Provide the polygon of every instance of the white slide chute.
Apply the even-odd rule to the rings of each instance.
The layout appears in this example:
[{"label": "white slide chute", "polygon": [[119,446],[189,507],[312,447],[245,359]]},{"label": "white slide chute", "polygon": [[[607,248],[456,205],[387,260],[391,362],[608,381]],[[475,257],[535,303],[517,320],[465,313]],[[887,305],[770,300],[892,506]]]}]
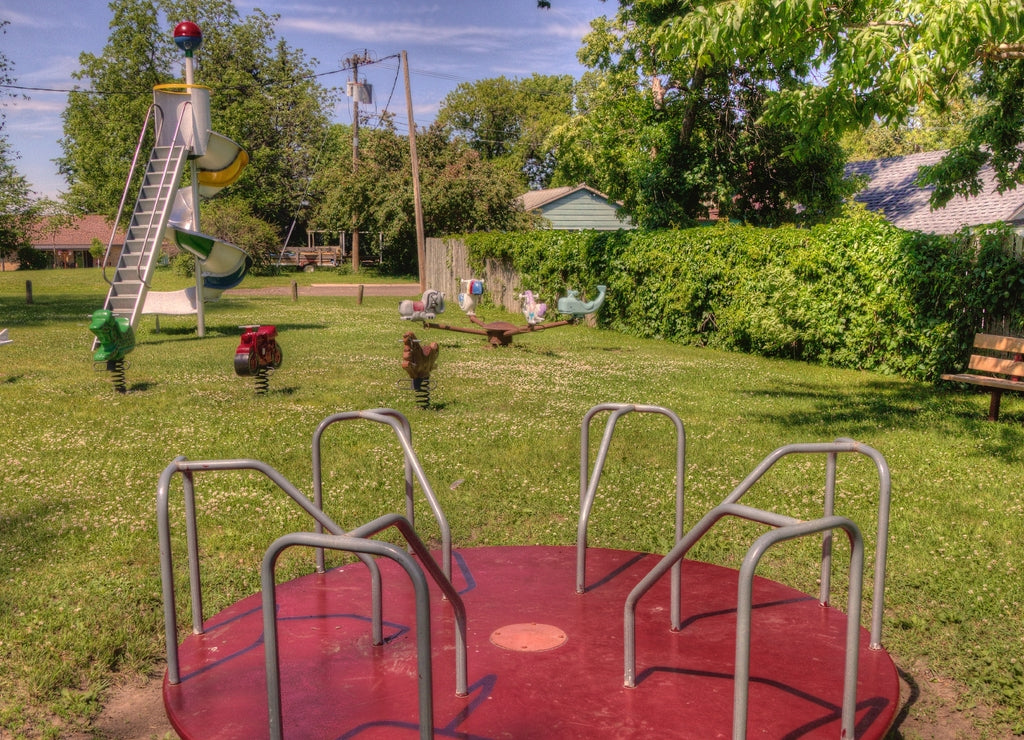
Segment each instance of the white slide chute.
[{"label": "white slide chute", "polygon": [[[236,286],[243,280],[251,261],[245,251],[237,246],[195,230],[197,211],[192,188],[181,188],[176,194],[167,226],[167,232],[177,246],[195,256],[202,276],[202,300],[206,302],[217,300],[224,291]],[[238,179],[249,160],[245,151],[235,141],[210,130],[205,154],[195,160],[200,197],[209,198]],[[197,313],[196,286],[177,291],[149,291],[142,312],[148,314],[182,315]]]}]

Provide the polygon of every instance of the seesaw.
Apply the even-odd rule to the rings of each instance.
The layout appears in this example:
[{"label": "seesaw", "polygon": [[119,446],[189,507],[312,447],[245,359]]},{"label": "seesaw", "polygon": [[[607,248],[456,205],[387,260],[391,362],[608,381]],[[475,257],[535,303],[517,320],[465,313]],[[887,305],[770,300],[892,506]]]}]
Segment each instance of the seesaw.
[{"label": "seesaw", "polygon": [[471,334],[487,337],[490,347],[510,345],[514,336],[577,323],[586,316],[594,314],[599,310],[605,299],[606,287],[602,285],[597,286],[598,295],[590,301],[582,301],[577,291],[569,290],[567,295],[557,300],[557,312],[569,318],[543,322],[548,306],[536,300],[531,290],[521,293],[522,308],[527,324],[519,325],[504,321],[484,322],[476,316],[475,310],[484,289],[483,281],[474,279],[464,280],[460,281],[463,289],[458,296],[458,303],[475,327],[468,327],[437,323],[433,321],[445,308],[444,295],[436,290],[427,290],[420,301],[403,300],[399,306],[400,318],[422,322],[424,327]]}]

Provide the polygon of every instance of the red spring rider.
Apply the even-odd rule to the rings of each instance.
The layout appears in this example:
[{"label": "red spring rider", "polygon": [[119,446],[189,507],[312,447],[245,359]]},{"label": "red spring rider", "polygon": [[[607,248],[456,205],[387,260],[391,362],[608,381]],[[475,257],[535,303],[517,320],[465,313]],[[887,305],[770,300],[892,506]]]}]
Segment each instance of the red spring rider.
[{"label": "red spring rider", "polygon": [[267,387],[267,372],[279,368],[283,358],[282,351],[276,339],[277,334],[276,327],[271,325],[251,325],[240,327],[244,330],[235,353],[234,368],[238,376],[256,376],[257,392],[265,392]]}]

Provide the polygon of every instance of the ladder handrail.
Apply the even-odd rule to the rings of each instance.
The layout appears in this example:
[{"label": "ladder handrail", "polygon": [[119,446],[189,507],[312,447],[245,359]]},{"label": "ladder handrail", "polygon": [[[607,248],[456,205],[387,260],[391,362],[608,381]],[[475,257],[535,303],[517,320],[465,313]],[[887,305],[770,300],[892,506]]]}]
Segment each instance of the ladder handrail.
[{"label": "ladder handrail", "polygon": [[153,115],[153,111],[157,108],[156,103],[151,103],[147,110],[146,118],[141,128],[138,140],[129,170],[117,212],[113,223],[111,232],[101,265],[103,279],[109,285],[113,285],[112,281],[106,276],[106,269],[109,263],[109,258],[116,237],[118,226],[122,217],[130,188],[143,146],[148,125]]},{"label": "ladder handrail", "polygon": [[[157,188],[157,200],[165,196],[168,203],[174,197],[174,193],[171,189],[176,183],[168,184],[168,177],[174,173],[172,165],[175,161],[173,154],[177,146],[187,148],[183,145],[172,144],[168,145],[168,155],[165,161],[163,170],[160,174],[159,182]],[[183,105],[178,117],[171,142],[176,142],[186,113],[192,109],[192,102],[188,101]],[[148,246],[152,239],[154,225],[157,229],[157,234],[161,233],[166,218],[162,218],[159,225],[151,218],[147,224],[144,242]],[[139,281],[149,287],[140,271],[141,261],[136,266],[136,270]],[[153,245],[151,260],[154,256],[160,245]],[[139,191],[140,198],[145,188],[144,184]],[[196,300],[200,300],[199,295]]]},{"label": "ladder handrail", "polygon": [[[107,284],[113,286],[114,282],[107,277],[106,271],[120,221],[123,215],[134,174],[137,168],[148,125],[152,119],[154,127],[158,127],[157,117],[163,117],[163,112],[159,105],[152,103],[147,111],[147,115],[141,130],[119,206],[112,228],[102,263],[103,278]],[[175,161],[170,155],[165,162],[157,187],[158,196],[163,195],[167,188],[167,177],[174,172],[171,164]],[[178,117],[171,141],[176,141],[187,111],[191,108],[192,103],[187,101]],[[152,218],[147,225],[143,241],[147,244],[151,240],[154,223]],[[137,279],[147,287],[151,287],[145,281],[139,262],[136,266]],[[144,182],[139,188],[135,206],[137,211],[139,201],[146,187]],[[174,152],[175,144],[168,146],[169,152]],[[154,159],[151,153],[150,162]]]}]

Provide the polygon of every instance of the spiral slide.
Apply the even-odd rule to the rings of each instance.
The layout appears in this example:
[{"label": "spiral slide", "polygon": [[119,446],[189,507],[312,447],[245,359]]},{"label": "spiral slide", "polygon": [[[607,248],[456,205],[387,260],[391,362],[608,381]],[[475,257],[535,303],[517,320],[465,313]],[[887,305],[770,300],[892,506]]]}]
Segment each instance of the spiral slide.
[{"label": "spiral slide", "polygon": [[[202,274],[202,301],[215,301],[223,291],[236,286],[243,280],[251,260],[243,249],[194,230],[196,209],[191,188],[182,188],[176,193],[170,217],[167,222],[168,232],[178,247],[196,255]],[[248,162],[248,155],[239,145],[227,137],[211,131],[206,153],[195,161],[200,196],[209,198],[238,179]],[[162,292],[149,291],[143,309],[144,314],[182,315],[197,313],[196,288],[191,286],[183,290]]]}]

